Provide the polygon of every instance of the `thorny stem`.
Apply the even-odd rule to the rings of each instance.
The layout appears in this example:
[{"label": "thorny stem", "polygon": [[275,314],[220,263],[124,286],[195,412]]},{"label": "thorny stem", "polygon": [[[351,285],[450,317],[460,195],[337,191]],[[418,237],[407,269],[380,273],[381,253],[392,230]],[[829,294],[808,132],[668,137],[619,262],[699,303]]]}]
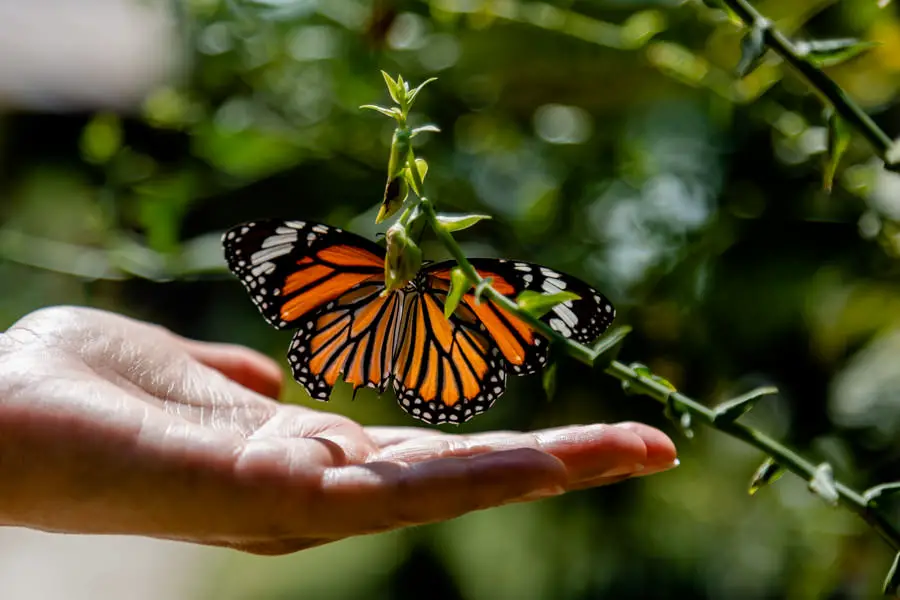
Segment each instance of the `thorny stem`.
[{"label": "thorny stem", "polygon": [[[643,394],[665,405],[673,404],[676,409],[690,414],[693,419],[752,445],[771,457],[780,465],[809,482],[816,474],[817,466],[765,434],[751,427],[735,422],[717,422],[715,411],[659,382],[640,374],[632,368],[616,360],[605,363],[604,372],[629,385],[632,390]],[[411,150],[408,157],[409,171],[420,194],[418,204],[431,228],[456,261],[473,286],[482,286],[484,296],[525,322],[570,356],[588,365],[603,364],[602,353],[564,337],[538,318],[523,310],[511,299],[495,290],[473,267],[452,235],[438,220],[432,203],[424,194],[424,185],[415,164],[415,158]],[[876,505],[869,504],[860,493],[841,483],[834,481],[840,504],[861,516],[895,551],[900,552],[900,533]]]},{"label": "thorny stem", "polygon": [[741,19],[746,26],[760,28],[764,33],[765,43],[803,76],[812,87],[832,105],[837,113],[867,139],[877,153],[890,168],[893,162],[890,152],[894,142],[846,93],[842,88],[821,69],[811,61],[784,35],[772,26],[771,22],[762,15],[746,0],[720,0]]}]

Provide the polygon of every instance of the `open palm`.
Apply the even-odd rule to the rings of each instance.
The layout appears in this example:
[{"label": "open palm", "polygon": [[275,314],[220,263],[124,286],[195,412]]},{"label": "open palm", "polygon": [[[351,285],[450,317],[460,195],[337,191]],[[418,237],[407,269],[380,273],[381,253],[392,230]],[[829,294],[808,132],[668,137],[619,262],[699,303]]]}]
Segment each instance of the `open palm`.
[{"label": "open palm", "polygon": [[283,374],[273,361],[244,347],[187,340],[161,328],[97,310],[57,306],[30,314],[0,336],[0,480],[8,483],[0,500],[0,522],[55,531],[90,533],[127,533],[227,546],[258,553],[286,553],[355,535],[452,518],[471,511],[614,482],[632,475],[653,473],[672,467],[676,452],[670,440],[658,430],[639,424],[577,426],[529,433],[501,432],[473,435],[452,435],[430,429],[363,427],[345,417],[272,401],[279,394]]}]

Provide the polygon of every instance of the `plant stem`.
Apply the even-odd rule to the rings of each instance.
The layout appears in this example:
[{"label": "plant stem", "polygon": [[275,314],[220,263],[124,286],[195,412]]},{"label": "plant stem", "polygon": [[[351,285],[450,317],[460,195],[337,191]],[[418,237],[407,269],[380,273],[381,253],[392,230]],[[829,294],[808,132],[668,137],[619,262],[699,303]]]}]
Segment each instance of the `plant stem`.
[{"label": "plant stem", "polygon": [[[810,482],[816,474],[817,466],[765,434],[751,427],[734,422],[717,422],[715,411],[651,378],[641,375],[634,369],[613,359],[604,366],[604,372],[629,385],[631,389],[650,397],[666,405],[672,404],[679,411],[689,413],[694,419],[756,447],[786,469]],[[415,156],[410,151],[408,161],[415,186],[420,191],[419,206],[431,228],[462,270],[473,286],[481,286],[485,296],[497,305],[523,321],[571,356],[590,366],[595,366],[601,356],[595,350],[564,337],[538,318],[523,310],[511,299],[495,290],[474,268],[451,233],[439,222],[432,203],[424,194],[424,184],[415,165]],[[870,505],[862,495],[842,483],[835,481],[835,487],[841,504],[859,515],[896,551],[900,552],[900,533],[876,506]]]},{"label": "plant stem", "polygon": [[832,105],[837,113],[867,139],[877,153],[889,167],[893,161],[888,156],[894,141],[843,91],[840,86],[806,56],[785,36],[772,26],[771,22],[762,15],[746,0],[722,0],[743,22],[747,26],[764,30],[764,39],[767,45],[800,73],[814,89]]}]

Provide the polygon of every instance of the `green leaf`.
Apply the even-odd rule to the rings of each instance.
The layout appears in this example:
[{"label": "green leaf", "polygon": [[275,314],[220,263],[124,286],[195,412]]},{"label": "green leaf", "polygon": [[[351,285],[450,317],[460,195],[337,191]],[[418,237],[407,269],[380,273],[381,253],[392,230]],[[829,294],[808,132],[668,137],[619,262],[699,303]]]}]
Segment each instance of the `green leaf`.
[{"label": "green leaf", "polygon": [[753,408],[757,401],[764,396],[778,394],[778,389],[774,387],[769,386],[767,387],[760,387],[726,402],[716,407],[714,419],[717,424],[722,423],[732,423]]},{"label": "green leaf", "polygon": [[443,228],[450,232],[453,232],[466,229],[473,226],[482,220],[491,219],[490,215],[474,214],[453,215],[449,214],[438,214],[437,219]]},{"label": "green leaf", "polygon": [[879,498],[885,495],[892,495],[900,493],[900,482],[892,482],[874,486],[863,493],[864,498],[868,504],[875,504]]},{"label": "green leaf", "polygon": [[406,181],[402,176],[387,180],[384,193],[383,201],[375,220],[376,224],[380,223],[394,214],[403,206],[409,193],[409,187]]},{"label": "green leaf", "polygon": [[[622,326],[606,334],[597,341],[592,348],[594,363],[595,367],[609,365],[616,357],[626,336],[631,332],[631,327],[627,326]],[[603,360],[597,360],[602,357]]]},{"label": "green leaf", "polygon": [[751,479],[748,489],[749,495],[753,495],[763,487],[775,482],[785,473],[785,469],[769,456],[759,467]]},{"label": "green leaf", "polygon": [[542,382],[548,401],[552,401],[555,395],[557,387],[557,363],[553,362],[545,369],[542,375]]},{"label": "green leaf", "polygon": [[470,282],[461,268],[457,266],[452,269],[451,276],[450,289],[446,297],[444,304],[444,314],[446,318],[450,317],[456,309],[464,294],[472,287]]},{"label": "green leaf", "polygon": [[817,467],[815,475],[809,482],[809,489],[824,500],[831,505],[836,506],[839,499],[839,494],[836,488],[833,475],[833,470],[830,464],[826,463],[822,463]]},{"label": "green leaf", "polygon": [[[419,175],[419,179],[424,183],[426,177],[428,172],[428,164],[426,160],[422,158],[415,158],[415,164]],[[418,195],[422,196],[422,190],[417,189],[416,180],[412,175],[408,168],[406,169],[405,175],[410,187],[415,190]]]},{"label": "green leaf", "polygon": [[828,67],[837,65],[857,56],[880,45],[880,43],[871,41],[863,41],[853,38],[841,38],[843,39],[801,41],[794,44],[801,55],[806,57],[814,64],[819,67]]},{"label": "green leaf", "polygon": [[420,133],[430,132],[435,133],[440,133],[441,129],[437,126],[432,124],[421,126],[413,129],[410,136],[411,138],[414,137]]},{"label": "green leaf", "polygon": [[883,595],[886,596],[896,597],[900,596],[900,567],[900,552],[895,557],[891,567],[885,579],[883,586]]},{"label": "green leaf", "polygon": [[738,77],[743,78],[751,72],[760,64],[763,57],[767,50],[765,43],[765,35],[769,23],[764,21],[753,25],[741,40],[741,57],[736,69]]},{"label": "green leaf", "polygon": [[410,108],[421,91],[426,85],[436,80],[437,78],[433,77],[424,81],[420,85],[413,89],[408,91],[406,99],[407,103],[407,109]]},{"label": "green leaf", "polygon": [[568,301],[580,299],[578,295],[568,291],[563,291],[552,294],[544,294],[530,290],[525,290],[518,295],[516,302],[519,308],[535,317],[540,318],[549,312],[556,306]]},{"label": "green leaf", "polygon": [[833,181],[838,165],[849,144],[851,136],[851,130],[845,121],[833,109],[829,108],[827,119],[828,129],[826,156],[826,162],[823,177],[823,186],[826,191],[830,193],[832,189]]},{"label": "green leaf", "polygon": [[405,91],[402,85],[402,77],[398,76],[398,80],[391,79],[391,76],[384,71],[381,71],[390,95],[393,100],[399,105],[403,106],[405,99]]},{"label": "green leaf", "polygon": [[376,105],[368,104],[360,106],[360,109],[364,109],[373,110],[378,112],[384,115],[398,120],[402,118],[402,113],[399,108],[395,107],[388,108]]}]

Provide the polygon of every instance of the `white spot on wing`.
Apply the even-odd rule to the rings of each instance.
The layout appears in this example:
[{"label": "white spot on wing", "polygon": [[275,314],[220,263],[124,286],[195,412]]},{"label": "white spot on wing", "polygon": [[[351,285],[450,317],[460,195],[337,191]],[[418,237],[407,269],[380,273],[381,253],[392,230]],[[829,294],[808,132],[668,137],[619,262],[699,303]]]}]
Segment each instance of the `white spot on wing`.
[{"label": "white spot on wing", "polygon": [[554,313],[558,315],[568,326],[573,328],[577,325],[578,321],[577,317],[572,310],[567,307],[563,305],[557,305],[552,309]]},{"label": "white spot on wing", "polygon": [[257,251],[251,255],[251,263],[255,265],[269,261],[273,259],[287,254],[291,251],[292,247],[291,245],[285,245],[281,246],[277,246]]},{"label": "white spot on wing", "polygon": [[568,326],[561,319],[557,318],[553,318],[549,320],[550,327],[564,336],[569,337],[572,333]]},{"label": "white spot on wing", "polygon": [[275,264],[270,262],[266,262],[252,268],[251,271],[252,275],[259,277],[260,275],[272,273],[275,269]]}]

